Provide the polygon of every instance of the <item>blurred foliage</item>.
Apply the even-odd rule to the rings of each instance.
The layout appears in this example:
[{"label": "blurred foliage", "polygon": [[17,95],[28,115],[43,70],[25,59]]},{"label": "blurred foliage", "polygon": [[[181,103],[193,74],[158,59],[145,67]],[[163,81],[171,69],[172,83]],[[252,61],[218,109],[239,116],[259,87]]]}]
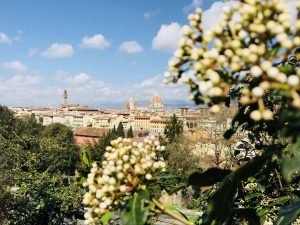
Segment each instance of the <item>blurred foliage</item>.
[{"label": "blurred foliage", "polygon": [[22,225],[49,224],[75,224],[76,218],[82,218],[81,196],[83,191],[80,184],[72,177],[80,160],[79,147],[75,144],[72,129],[60,124],[55,124],[45,127],[38,123],[33,115],[20,118],[16,118],[12,112],[6,107],[0,105],[0,203],[0,218],[1,224],[18,224]]}]

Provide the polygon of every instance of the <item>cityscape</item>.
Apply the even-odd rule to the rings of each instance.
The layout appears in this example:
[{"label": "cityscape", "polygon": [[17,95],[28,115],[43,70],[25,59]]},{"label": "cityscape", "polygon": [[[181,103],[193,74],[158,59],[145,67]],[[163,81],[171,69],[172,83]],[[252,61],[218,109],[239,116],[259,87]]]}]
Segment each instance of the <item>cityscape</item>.
[{"label": "cityscape", "polygon": [[61,0],[1,0],[0,6],[0,225],[264,225],[300,225],[300,0],[169,0],[154,1],[124,0],[99,1]]}]

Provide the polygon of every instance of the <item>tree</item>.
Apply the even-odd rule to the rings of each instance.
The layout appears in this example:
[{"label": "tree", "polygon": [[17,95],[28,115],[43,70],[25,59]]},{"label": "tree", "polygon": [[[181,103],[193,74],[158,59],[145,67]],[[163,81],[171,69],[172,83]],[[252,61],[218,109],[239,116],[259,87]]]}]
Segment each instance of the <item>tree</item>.
[{"label": "tree", "polygon": [[33,116],[24,118],[15,118],[12,112],[5,107],[0,107],[0,129],[5,128],[5,132],[0,132],[0,218],[1,224],[31,224],[35,225],[44,224],[61,224],[65,222],[71,224],[76,222],[76,217],[80,218],[82,208],[81,203],[82,187],[76,181],[68,179],[66,175],[73,175],[79,160],[79,148],[75,145],[74,139],[70,139],[69,135],[60,136],[54,132],[47,132],[52,129],[48,128],[45,136],[40,135],[42,127],[38,126]]},{"label": "tree", "polygon": [[125,134],[122,122],[119,122],[116,132],[117,137],[120,137],[124,138],[125,136]]},{"label": "tree", "polygon": [[167,124],[165,128],[164,133],[165,134],[167,138],[169,143],[172,143],[176,138],[177,137],[182,134],[183,130],[183,126],[181,120],[180,122],[175,114],[173,114]]},{"label": "tree", "polygon": [[134,137],[132,127],[131,125],[127,133],[127,138],[133,138]]},{"label": "tree", "polygon": [[74,138],[74,134],[71,128],[63,124],[59,123],[53,123],[46,127],[43,133],[44,138],[45,137],[52,138],[58,141],[60,145],[66,146],[73,145],[74,142],[75,144]]},{"label": "tree", "polygon": [[37,122],[37,121],[34,114],[29,115],[31,116],[25,116],[19,119],[17,125],[18,132],[21,134],[25,134],[36,136],[36,135],[40,136],[42,133],[44,128],[42,124]]}]

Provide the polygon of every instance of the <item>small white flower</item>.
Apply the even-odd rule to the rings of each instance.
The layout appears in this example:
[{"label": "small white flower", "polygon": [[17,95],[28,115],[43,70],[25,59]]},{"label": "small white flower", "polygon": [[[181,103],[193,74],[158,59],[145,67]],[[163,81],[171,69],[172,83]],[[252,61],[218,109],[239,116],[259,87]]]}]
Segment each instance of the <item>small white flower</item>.
[{"label": "small white flower", "polygon": [[250,118],[254,120],[255,121],[260,121],[262,119],[262,115],[260,111],[256,110],[252,111],[250,114]]},{"label": "small white flower", "polygon": [[263,96],[264,92],[264,90],[260,87],[257,87],[253,88],[251,92],[253,96],[258,97],[259,97]]},{"label": "small white flower", "polygon": [[298,86],[299,85],[299,81],[300,81],[298,76],[296,75],[290,75],[287,79],[287,83],[292,86]]},{"label": "small white flower", "polygon": [[149,174],[145,174],[147,175],[145,176],[147,180],[151,180],[152,179],[152,175],[148,173]]},{"label": "small white flower", "polygon": [[252,66],[250,71],[251,73],[254,77],[258,77],[262,75],[263,71],[262,70],[259,66]]},{"label": "small white flower", "polygon": [[213,105],[210,109],[211,112],[214,113],[219,113],[221,109],[219,105]]},{"label": "small white flower", "polygon": [[273,113],[269,110],[264,110],[262,114],[262,118],[265,120],[272,120],[273,118]]}]

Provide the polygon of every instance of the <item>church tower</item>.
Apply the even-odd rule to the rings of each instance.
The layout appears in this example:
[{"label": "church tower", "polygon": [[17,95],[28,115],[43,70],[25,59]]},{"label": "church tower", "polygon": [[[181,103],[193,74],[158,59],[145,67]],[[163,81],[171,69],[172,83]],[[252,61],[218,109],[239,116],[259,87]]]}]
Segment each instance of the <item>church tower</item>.
[{"label": "church tower", "polygon": [[132,111],[137,110],[137,105],[136,101],[134,97],[131,97],[129,103],[129,109]]},{"label": "church tower", "polygon": [[63,96],[64,100],[64,105],[67,105],[67,101],[68,97],[67,91],[65,88]]}]

